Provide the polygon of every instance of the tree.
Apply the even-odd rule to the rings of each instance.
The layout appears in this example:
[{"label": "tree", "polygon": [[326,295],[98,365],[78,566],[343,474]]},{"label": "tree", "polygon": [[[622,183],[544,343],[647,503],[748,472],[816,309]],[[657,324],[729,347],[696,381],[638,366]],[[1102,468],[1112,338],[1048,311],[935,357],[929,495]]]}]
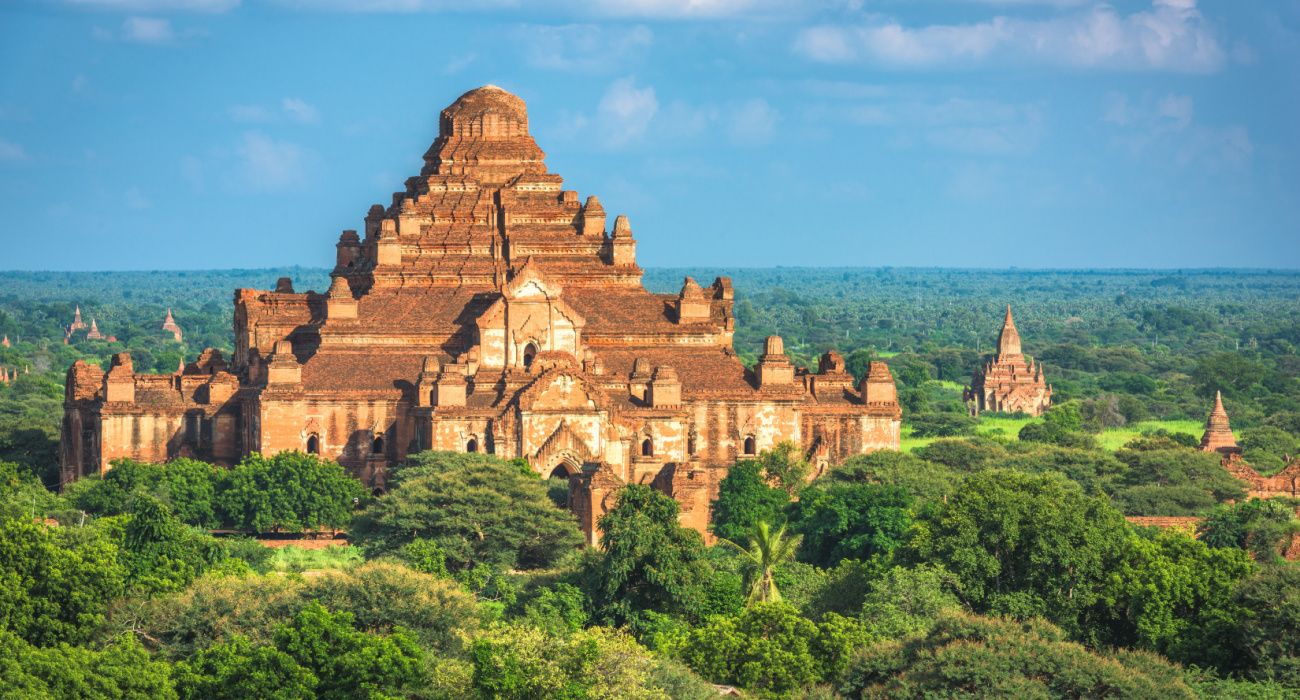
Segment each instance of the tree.
[{"label": "tree", "polygon": [[643,610],[688,617],[696,614],[703,604],[710,571],[705,559],[704,543],[698,532],[679,526],[677,502],[645,485],[633,484],[619,490],[617,504],[600,518],[598,525],[601,532],[601,556],[587,560],[585,586],[601,621],[618,624],[638,621]]},{"label": "tree", "polygon": [[791,497],[804,486],[811,470],[811,466],[805,459],[801,447],[790,440],[779,442],[773,449],[762,451],[756,460],[761,464],[763,475],[767,481],[786,491]]},{"label": "tree", "polygon": [[1040,620],[1024,622],[978,617],[960,610],[943,610],[925,635],[864,647],[849,663],[837,690],[847,697],[916,699],[945,697],[1108,698],[1194,700],[1198,695],[1190,688],[1181,669],[1150,653],[1120,651],[1102,654],[1069,641],[1063,631]]},{"label": "tree", "polygon": [[11,462],[0,462],[0,519],[12,518],[29,520],[42,517],[56,507],[60,500],[50,493],[36,476],[18,464]]},{"label": "tree", "polygon": [[1109,492],[1128,469],[1127,465],[1108,452],[1034,443],[1018,443],[1013,445],[1009,456],[997,462],[997,466],[1033,473],[1053,471],[1063,474],[1079,484],[1091,495],[1098,495]]},{"label": "tree", "polygon": [[298,664],[289,654],[269,645],[253,646],[245,636],[235,636],[230,640],[201,650],[191,658],[177,664],[175,674],[181,700],[242,700],[246,698],[265,698],[269,700],[313,700],[318,679],[309,671]]},{"label": "tree", "polygon": [[1217,628],[1228,641],[1231,652],[1214,664],[1222,670],[1241,672],[1255,679],[1280,681],[1293,689],[1300,687],[1300,568],[1288,565],[1263,568],[1258,574],[1237,587],[1232,596],[1232,614],[1223,616]]},{"label": "tree", "polygon": [[867,631],[877,639],[897,639],[927,632],[944,610],[960,610],[962,606],[955,593],[959,585],[957,578],[939,566],[923,564],[914,568],[894,567],[868,585],[861,608],[861,618]]},{"label": "tree", "polygon": [[151,592],[181,589],[222,557],[222,550],[216,540],[206,533],[183,525],[160,501],[145,493],[139,493],[133,497],[130,516],[123,530],[122,557],[128,573],[128,583],[132,588]]},{"label": "tree", "polygon": [[878,555],[888,555],[901,543],[912,521],[911,513],[912,499],[903,489],[895,486],[831,481],[812,485],[801,492],[799,502],[794,505],[790,527],[803,536],[801,555],[804,560],[822,567],[832,567],[842,559],[866,560]]},{"label": "tree", "polygon": [[65,643],[47,647],[35,647],[6,631],[0,629],[0,687],[4,687],[4,697],[14,700],[117,700],[122,698],[172,700],[177,697],[169,664],[153,659],[134,637],[125,635],[116,638],[101,649],[72,646]]},{"label": "tree", "polygon": [[976,419],[963,413],[952,413],[939,412],[918,415],[910,418],[909,422],[912,427],[912,435],[916,437],[949,437],[974,434],[979,422]]},{"label": "tree", "polygon": [[118,548],[100,532],[69,533],[25,520],[3,519],[0,523],[0,620],[9,631],[32,644],[44,646],[65,642],[78,643],[87,640],[96,626],[102,623],[109,603],[124,592],[127,574],[119,560]]},{"label": "tree", "polygon": [[256,644],[240,634],[202,650],[177,666],[177,679],[182,698],[196,700],[257,697],[291,700],[314,698],[341,700],[356,698],[388,698],[414,690],[424,678],[421,650],[412,636],[399,628],[384,637],[354,629],[352,615],[346,612],[332,613],[314,600],[274,630],[272,645]]},{"label": "tree", "polygon": [[1241,431],[1239,443],[1245,459],[1257,469],[1264,473],[1274,472],[1287,465],[1288,460],[1300,454],[1300,441],[1288,432],[1272,426],[1257,426]]},{"label": "tree", "polygon": [[355,519],[349,535],[372,555],[394,552],[418,539],[429,540],[444,551],[447,568],[454,572],[464,570],[479,562],[496,567],[533,569],[550,566],[579,547],[582,541],[573,515],[553,505],[547,494],[546,483],[526,468],[488,455],[427,452],[412,456],[408,464],[396,473],[391,491],[370,503]]},{"label": "tree", "polygon": [[1295,506],[1291,499],[1274,498],[1270,499],[1250,499],[1239,503],[1221,505],[1214,510],[1200,526],[1199,534],[1202,541],[1214,547],[1235,547],[1251,553],[1257,561],[1268,563],[1279,562],[1296,533],[1300,531],[1300,521],[1295,518]]},{"label": "tree", "polygon": [[538,628],[510,625],[491,629],[475,639],[470,653],[474,662],[473,689],[479,697],[507,700],[530,700],[534,698],[588,698],[594,700],[666,700],[671,697],[692,700],[706,700],[717,697],[717,691],[701,679],[669,662],[651,655],[625,632],[600,628],[577,631],[563,636],[553,636]]},{"label": "tree", "polygon": [[1244,552],[1236,549],[1215,548],[1178,531],[1161,531],[1128,537],[1122,556],[1109,572],[1096,608],[1088,613],[1084,634],[1086,639],[1095,643],[1142,648],[1160,653],[1177,661],[1201,664],[1214,663],[1220,643],[1204,633],[1226,611],[1234,586],[1252,573],[1254,567]]},{"label": "tree", "polygon": [[1004,445],[988,438],[977,437],[960,439],[941,439],[914,450],[912,454],[924,460],[945,466],[957,473],[967,473],[983,469],[1008,455]]},{"label": "tree", "polygon": [[543,630],[550,634],[559,635],[577,631],[585,626],[589,618],[587,597],[581,590],[572,584],[561,582],[552,587],[542,588],[535,597],[524,605],[523,620],[531,627]]},{"label": "tree", "polygon": [[747,597],[747,604],[781,601],[781,596],[774,578],[777,567],[792,559],[801,542],[801,536],[786,537],[785,525],[774,530],[765,522],[760,521],[754,527],[744,547],[728,539],[719,541],[732,548],[745,560]]},{"label": "tree", "polygon": [[1035,475],[1008,470],[994,469],[968,476],[955,494],[918,525],[902,557],[913,562],[939,564],[959,578],[961,596],[977,611],[1022,617],[1045,616],[1073,632],[1079,632],[1078,616],[1098,600],[1102,584],[1120,556],[1129,531],[1127,521],[1102,497],[1086,496],[1077,484],[1054,472]]},{"label": "tree", "polygon": [[801,616],[791,606],[778,602],[766,602],[748,608],[736,616],[716,616],[675,643],[670,650],[703,676],[716,683],[734,684],[764,696],[784,696],[792,691],[832,677],[844,666],[851,650],[866,639],[861,627],[853,620],[829,612],[820,624]]},{"label": "tree", "polygon": [[1115,501],[1126,513],[1140,515],[1184,516],[1201,514],[1218,502],[1242,499],[1245,494],[1242,483],[1221,467],[1219,455],[1205,453],[1189,449],[1157,449],[1153,450],[1120,450],[1115,455],[1128,466],[1127,473],[1116,483]]},{"label": "tree", "polygon": [[785,508],[791,499],[784,489],[772,487],[760,461],[744,460],[738,462],[727,471],[727,475],[719,482],[717,498],[712,504],[713,531],[718,537],[734,541],[743,538],[759,521],[779,526],[785,522]]},{"label": "tree", "polygon": [[385,698],[406,690],[414,689],[423,677],[420,648],[412,635],[398,628],[387,636],[376,636],[352,628],[352,614],[345,612],[332,613],[313,600],[292,621],[279,627],[274,636],[275,647],[314,675],[317,680],[315,696],[323,700],[348,700],[356,698]]},{"label": "tree", "polygon": [[121,612],[123,618],[113,620],[116,625],[139,631],[142,637],[158,640],[164,654],[172,658],[191,658],[198,650],[231,641],[235,636],[245,636],[254,647],[272,644],[276,627],[299,614],[310,602],[317,602],[334,611],[350,613],[354,627],[370,633],[390,634],[400,627],[415,637],[423,647],[452,657],[463,652],[463,641],[477,631],[481,618],[473,597],[453,581],[420,573],[392,563],[370,562],[353,568],[330,570],[308,578],[293,576],[201,577],[183,591],[155,597]]},{"label": "tree", "polygon": [[216,466],[190,459],[178,459],[165,464],[144,463],[128,459],[113,460],[111,470],[101,477],[89,477],[70,484],[66,490],[68,498],[75,507],[98,516],[127,514],[135,495],[146,494],[166,504],[181,521],[199,527],[212,528],[218,525],[215,509]]},{"label": "tree", "polygon": [[929,461],[914,454],[890,450],[879,450],[863,455],[855,455],[830,472],[828,477],[835,481],[872,483],[900,487],[920,502],[940,501],[951,493],[959,479],[958,474],[944,464]]},{"label": "tree", "polygon": [[255,453],[245,458],[233,468],[220,472],[217,500],[225,522],[246,532],[301,531],[322,528],[338,528],[347,524],[351,518],[354,503],[365,493],[361,484],[336,463],[323,461],[315,456],[296,452],[282,452],[268,458]]},{"label": "tree", "polygon": [[1197,394],[1206,399],[1213,398],[1216,391],[1221,391],[1226,395],[1234,397],[1245,397],[1253,394],[1262,377],[1267,376],[1267,370],[1257,362],[1236,353],[1222,352],[1203,357],[1192,372],[1192,379],[1196,386]]}]

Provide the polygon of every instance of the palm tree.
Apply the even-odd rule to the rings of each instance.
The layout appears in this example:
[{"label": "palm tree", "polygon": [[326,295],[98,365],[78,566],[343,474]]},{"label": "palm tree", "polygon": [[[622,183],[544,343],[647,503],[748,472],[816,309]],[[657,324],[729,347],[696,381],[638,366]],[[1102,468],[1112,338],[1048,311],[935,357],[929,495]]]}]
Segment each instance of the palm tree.
[{"label": "palm tree", "polygon": [[748,594],[747,605],[764,602],[780,601],[781,597],[774,579],[775,569],[793,557],[802,540],[801,535],[787,536],[784,524],[774,531],[766,521],[758,521],[750,533],[746,548],[724,538],[718,541],[739,553],[745,559]]}]

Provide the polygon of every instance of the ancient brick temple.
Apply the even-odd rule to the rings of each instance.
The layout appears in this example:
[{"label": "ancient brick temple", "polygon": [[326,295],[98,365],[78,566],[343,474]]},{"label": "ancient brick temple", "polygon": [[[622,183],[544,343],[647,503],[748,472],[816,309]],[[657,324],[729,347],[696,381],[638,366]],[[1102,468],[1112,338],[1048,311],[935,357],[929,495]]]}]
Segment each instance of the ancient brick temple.
[{"label": "ancient brick temple", "polygon": [[982,368],[974,373],[971,386],[964,389],[963,396],[972,415],[977,415],[982,411],[1019,412],[1034,416],[1039,416],[1051,406],[1052,387],[1045,382],[1041,364],[1027,361],[1022,351],[1020,335],[1014,323],[1010,304],[1008,304],[1003,326],[999,334],[997,352]]},{"label": "ancient brick temple", "polygon": [[899,446],[900,411],[890,371],[878,362],[858,384],[835,352],[824,354],[815,373],[793,367],[779,337],[770,337],[756,366],[747,370],[733,351],[733,290],[727,277],[703,286],[686,277],[678,294],[655,295],[643,288],[632,229],[624,215],[607,227],[607,214],[595,195],[583,200],[548,169],[530,133],[523,100],[491,85],[468,92],[441,113],[438,138],[424,156],[424,167],[388,205],[371,206],[362,232],[343,231],[328,292],[298,292],[286,278],[271,291],[240,289],[235,293],[235,351],[229,360],[210,350],[173,375],[137,375],[127,354],[116,356],[107,372],[78,361],[68,372],[62,451],[64,479],[101,471],[119,456],[159,461],[186,454],[227,464],[250,452],[302,450],[337,460],[374,488],[383,488],[387,466],[418,450],[455,450],[524,458],[542,476],[568,477],[573,508],[592,541],[593,524],[623,484],[650,483],[681,502],[683,523],[703,531],[717,483],[735,460],[792,440],[822,469],[853,454]]},{"label": "ancient brick temple", "polygon": [[171,309],[169,308],[160,330],[168,332],[173,336],[174,341],[180,343],[183,339],[183,331],[174,319]]},{"label": "ancient brick temple", "polygon": [[1216,392],[1215,404],[1207,419],[1199,450],[1206,452],[1216,452],[1223,455],[1222,464],[1229,473],[1244,483],[1250,498],[1269,498],[1279,496],[1300,497],[1300,458],[1290,459],[1284,468],[1271,476],[1266,477],[1258,473],[1243,457],[1230,427],[1229,419],[1223,404],[1221,392]]}]

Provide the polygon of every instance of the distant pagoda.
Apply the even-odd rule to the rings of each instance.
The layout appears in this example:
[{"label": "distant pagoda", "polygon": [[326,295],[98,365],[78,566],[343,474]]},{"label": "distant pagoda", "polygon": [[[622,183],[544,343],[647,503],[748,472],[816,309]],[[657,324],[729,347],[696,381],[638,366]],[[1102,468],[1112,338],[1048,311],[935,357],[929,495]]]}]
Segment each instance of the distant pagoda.
[{"label": "distant pagoda", "polygon": [[1205,452],[1216,452],[1227,455],[1241,453],[1230,427],[1229,418],[1223,405],[1221,392],[1216,391],[1215,404],[1206,421],[1205,431],[1202,437],[1199,449]]},{"label": "distant pagoda", "polygon": [[169,308],[165,319],[161,327],[161,329],[172,334],[175,342],[182,343],[183,335],[182,330],[174,319],[171,308]]},{"label": "distant pagoda", "polygon": [[1051,405],[1052,387],[1045,382],[1041,365],[1026,360],[1021,347],[1021,339],[1012,316],[1011,306],[1008,304],[1003,326],[999,335],[997,353],[973,374],[971,385],[962,392],[971,415],[978,415],[981,411],[1019,412],[1034,416],[1043,414]]}]

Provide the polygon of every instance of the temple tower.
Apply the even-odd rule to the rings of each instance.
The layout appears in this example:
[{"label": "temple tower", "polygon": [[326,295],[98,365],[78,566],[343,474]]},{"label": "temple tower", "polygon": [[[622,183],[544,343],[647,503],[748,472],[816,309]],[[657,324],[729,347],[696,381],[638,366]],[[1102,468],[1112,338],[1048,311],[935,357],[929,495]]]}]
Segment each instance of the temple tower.
[{"label": "temple tower", "polygon": [[1046,384],[1041,365],[1026,360],[1022,348],[1021,337],[1014,321],[1011,308],[1008,303],[1003,325],[999,333],[996,354],[986,362],[983,368],[973,374],[971,385],[962,392],[971,415],[977,415],[982,411],[1020,412],[1035,416],[1040,415],[1050,407],[1052,388]]},{"label": "temple tower", "polygon": [[166,317],[161,327],[162,330],[169,332],[173,335],[175,342],[182,342],[183,335],[182,330],[175,321],[170,307],[167,311]]},{"label": "temple tower", "polygon": [[1231,454],[1240,452],[1229,424],[1229,419],[1222,402],[1221,392],[1216,391],[1215,404],[1206,421],[1205,429],[1199,449],[1205,452],[1218,452],[1224,454]]}]

